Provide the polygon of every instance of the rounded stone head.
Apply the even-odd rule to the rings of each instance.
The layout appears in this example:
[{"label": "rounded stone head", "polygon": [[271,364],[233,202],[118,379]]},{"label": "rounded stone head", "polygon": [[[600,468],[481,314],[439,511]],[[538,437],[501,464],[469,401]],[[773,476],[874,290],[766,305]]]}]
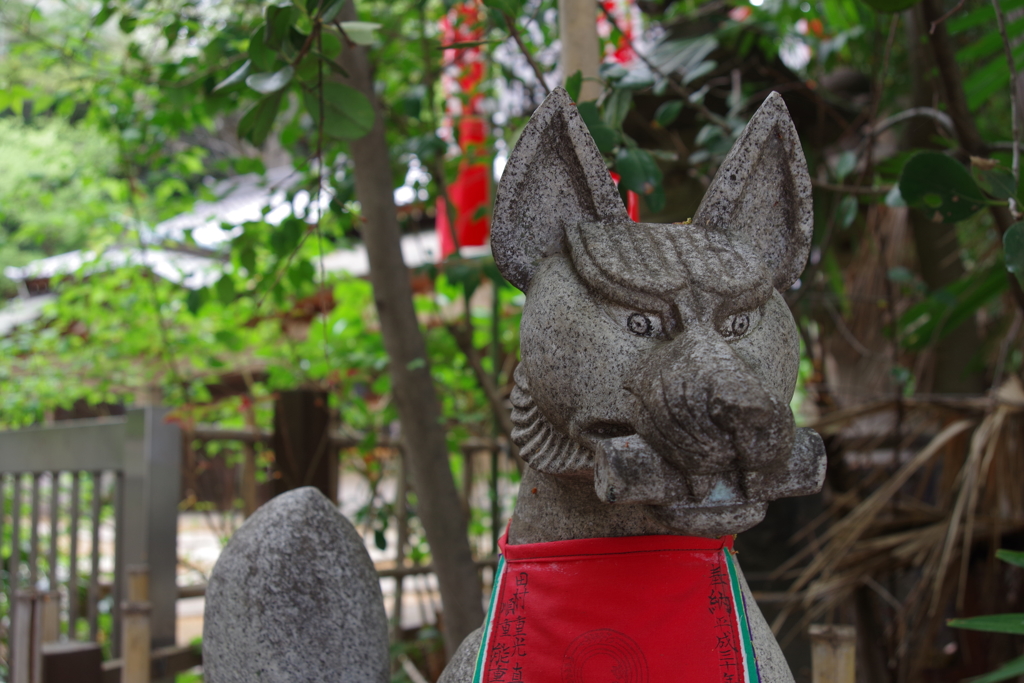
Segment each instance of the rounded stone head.
[{"label": "rounded stone head", "polygon": [[762,519],[768,500],[818,491],[824,477],[824,454],[819,437],[808,430],[796,430],[789,406],[798,376],[799,339],[795,323],[781,295],[799,276],[807,259],[812,227],[810,182],[797,135],[781,96],[773,92],[752,119],[723,164],[691,223],[649,224],[630,222],[601,156],[566,91],[557,88],[535,113],[510,157],[497,193],[491,247],[503,276],[528,294],[521,327],[521,356],[513,397],[513,436],[529,466],[550,475],[593,478],[597,497],[611,505],[646,505],[650,514],[675,532],[710,536],[743,531]]}]

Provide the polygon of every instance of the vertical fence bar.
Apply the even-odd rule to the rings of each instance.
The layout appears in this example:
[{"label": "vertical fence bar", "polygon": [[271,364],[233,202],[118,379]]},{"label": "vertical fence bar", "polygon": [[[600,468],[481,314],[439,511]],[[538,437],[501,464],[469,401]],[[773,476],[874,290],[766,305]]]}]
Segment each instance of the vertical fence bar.
[{"label": "vertical fence bar", "polygon": [[401,571],[404,567],[405,559],[405,547],[408,541],[408,518],[407,511],[408,485],[408,470],[406,464],[405,449],[400,446],[397,450],[399,462],[399,475],[396,496],[397,535],[396,568],[399,570],[395,578],[395,589],[393,614],[394,624],[393,628],[394,642],[400,642],[402,617],[404,577]]},{"label": "vertical fence bar", "polygon": [[[0,472],[0,565],[4,564],[5,559],[3,553],[6,519],[6,504],[7,498],[6,494],[7,482],[8,477]],[[11,613],[11,601],[13,596],[10,592],[10,581],[8,581],[8,589],[4,591],[5,611],[9,620]],[[0,620],[2,620],[2,613],[0,613]],[[9,642],[9,629],[8,631],[8,644]]]},{"label": "vertical fence bar", "polygon": [[40,473],[33,473],[31,476],[32,483],[31,488],[30,542],[29,565],[30,588],[34,590],[38,579],[39,531],[40,513]]},{"label": "vertical fence bar", "polygon": [[50,476],[51,480],[50,514],[50,543],[48,561],[48,568],[49,592],[58,591],[59,579],[57,568],[57,550],[60,521],[60,509],[59,472],[53,471]]},{"label": "vertical fence bar", "polygon": [[114,539],[113,607],[112,612],[113,622],[111,646],[112,656],[117,657],[121,656],[122,636],[121,632],[122,622],[121,605],[124,599],[124,542],[122,538],[124,527],[124,512],[125,476],[123,471],[119,470],[115,473],[114,508],[114,518],[115,522]]},{"label": "vertical fence bar", "polygon": [[14,612],[16,608],[15,599],[17,595],[17,588],[22,570],[22,475],[15,473],[10,482],[15,486],[11,494],[10,523],[10,572],[7,576],[8,589],[10,593],[8,596],[10,608],[10,623],[14,624]]},{"label": "vertical fence bar", "polygon": [[99,530],[101,507],[102,472],[97,471],[92,473],[91,537],[91,556],[90,579],[88,594],[88,616],[90,640],[97,642],[98,624],[99,560]]},{"label": "vertical fence bar", "polygon": [[69,557],[68,597],[69,601],[68,610],[68,640],[76,640],[76,627],[79,610],[78,577],[77,567],[78,563],[78,540],[80,496],[80,474],[77,470],[71,474],[71,495],[69,529],[70,540]]},{"label": "vertical fence bar", "polygon": [[[4,558],[2,554],[3,546],[3,541],[5,537],[6,511],[7,494],[6,496],[8,477],[0,471],[0,564],[3,564]],[[6,602],[8,615],[10,611],[10,596],[5,592],[4,598]]]},{"label": "vertical fence bar", "polygon": [[491,536],[492,544],[491,553],[495,555],[498,553],[498,542],[503,530],[501,527],[501,503],[499,495],[499,452],[497,443],[492,443],[490,448],[491,480],[491,509],[492,523]]}]

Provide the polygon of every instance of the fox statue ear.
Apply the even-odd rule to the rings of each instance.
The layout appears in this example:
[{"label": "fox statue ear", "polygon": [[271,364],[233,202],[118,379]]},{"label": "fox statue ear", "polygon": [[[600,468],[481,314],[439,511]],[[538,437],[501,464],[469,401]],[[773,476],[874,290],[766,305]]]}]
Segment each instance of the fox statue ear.
[{"label": "fox statue ear", "polygon": [[562,250],[564,224],[601,221],[630,221],[598,149],[572,101],[564,89],[556,87],[535,112],[523,131],[506,164],[497,192],[492,222],[491,245],[497,267],[506,279],[524,292],[541,260]]},{"label": "fox statue ear", "polygon": [[753,116],[721,166],[693,219],[693,223],[719,230],[748,244],[760,255],[771,272],[774,288],[784,293],[802,273],[808,257],[813,227],[811,184],[798,136],[782,96],[777,92],[772,92]]}]

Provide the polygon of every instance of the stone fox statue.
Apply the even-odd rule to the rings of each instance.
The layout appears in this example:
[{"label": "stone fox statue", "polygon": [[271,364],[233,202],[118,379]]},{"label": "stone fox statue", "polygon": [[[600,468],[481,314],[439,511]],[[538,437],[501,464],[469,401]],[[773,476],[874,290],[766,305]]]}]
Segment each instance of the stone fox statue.
[{"label": "stone fox statue", "polygon": [[[792,675],[744,580],[731,550],[732,536],[762,521],[769,500],[819,491],[824,477],[824,450],[817,433],[796,429],[790,407],[799,361],[798,329],[781,295],[801,274],[809,249],[812,226],[810,182],[798,138],[781,96],[773,92],[758,110],[719,170],[691,223],[647,224],[630,221],[599,152],[566,91],[557,88],[533,115],[508,161],[498,190],[491,247],[502,275],[528,294],[521,324],[521,362],[515,373],[512,435],[527,465],[498,568],[486,623],[463,642],[440,680],[444,683],[523,681],[533,683],[792,682]],[[215,569],[208,592],[204,659],[209,683],[232,681],[387,681],[386,632],[375,576],[357,537],[318,493],[303,489],[271,501],[238,532]],[[264,605],[269,583],[282,601],[297,590],[305,605],[280,618]],[[315,627],[305,625],[324,617],[332,624],[329,634]],[[274,551],[290,562],[267,563]],[[346,564],[344,577],[331,567]]]}]

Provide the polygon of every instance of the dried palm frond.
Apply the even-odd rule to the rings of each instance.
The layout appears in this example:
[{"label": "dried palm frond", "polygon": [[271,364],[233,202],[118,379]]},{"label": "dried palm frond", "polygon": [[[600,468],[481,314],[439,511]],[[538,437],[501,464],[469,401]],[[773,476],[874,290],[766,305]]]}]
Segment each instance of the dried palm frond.
[{"label": "dried palm frond", "polygon": [[[901,452],[910,456],[904,462],[876,467],[857,485],[835,496],[827,510],[793,538],[807,541],[805,547],[775,573],[777,578],[802,565],[788,592],[802,599],[788,601],[772,625],[777,634],[799,606],[805,611],[788,636],[804,629],[807,624],[846,605],[847,610],[860,590],[869,590],[894,616],[883,626],[893,659],[899,666],[899,680],[911,681],[927,659],[925,652],[947,616],[963,611],[971,573],[971,549],[986,540],[994,550],[1003,535],[1024,530],[1024,390],[1019,379],[1011,376],[990,399],[917,398],[902,405],[903,431],[895,442],[894,462]],[[856,421],[893,410],[894,402],[880,402],[832,413],[813,426],[827,435],[840,436]],[[906,447],[922,436],[930,424],[942,427],[914,454]],[[863,450],[876,450],[879,442],[867,440]]]}]

